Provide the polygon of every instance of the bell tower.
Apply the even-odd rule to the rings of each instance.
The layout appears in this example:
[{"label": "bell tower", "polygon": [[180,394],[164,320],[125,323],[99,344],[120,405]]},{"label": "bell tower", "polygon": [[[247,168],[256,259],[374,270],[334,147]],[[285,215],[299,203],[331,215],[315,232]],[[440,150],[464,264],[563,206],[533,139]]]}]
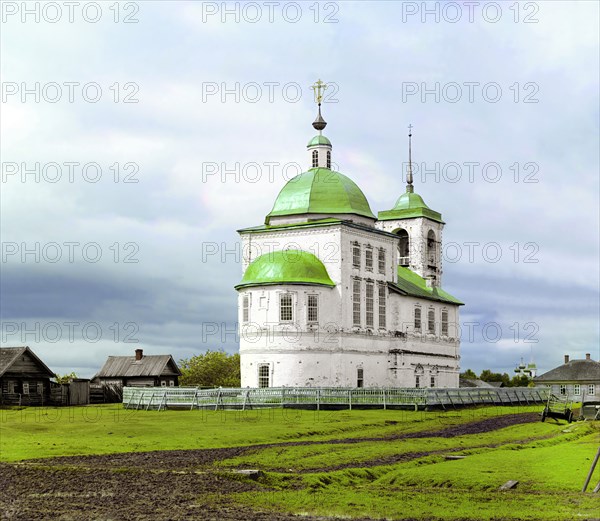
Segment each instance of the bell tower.
[{"label": "bell tower", "polygon": [[379,229],[396,234],[399,238],[398,249],[398,264],[416,273],[428,281],[428,285],[435,287],[441,287],[442,270],[441,253],[443,221],[440,213],[429,208],[421,196],[414,192],[412,165],[412,125],[409,125],[408,160],[408,166],[406,192],[400,196],[395,205],[391,210],[379,212],[376,225]]}]

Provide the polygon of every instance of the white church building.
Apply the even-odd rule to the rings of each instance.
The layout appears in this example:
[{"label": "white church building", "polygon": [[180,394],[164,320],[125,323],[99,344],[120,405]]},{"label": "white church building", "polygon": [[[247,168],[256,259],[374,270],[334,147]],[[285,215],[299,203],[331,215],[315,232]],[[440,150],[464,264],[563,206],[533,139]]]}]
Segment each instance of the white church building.
[{"label": "white church building", "polygon": [[374,215],[363,192],[350,178],[331,169],[332,143],[321,133],[326,125],[320,111],[322,83],[318,82],[315,91],[320,110],[313,126],[319,133],[308,142],[308,160],[311,168],[287,182],[280,192],[263,225],[239,230],[243,253],[243,277],[238,285],[241,371],[241,387],[459,387],[459,341],[458,334],[459,308],[463,303],[442,289],[441,241],[444,224],[441,214],[429,208],[418,194],[414,192],[409,133],[409,164],[406,190],[391,209]]}]

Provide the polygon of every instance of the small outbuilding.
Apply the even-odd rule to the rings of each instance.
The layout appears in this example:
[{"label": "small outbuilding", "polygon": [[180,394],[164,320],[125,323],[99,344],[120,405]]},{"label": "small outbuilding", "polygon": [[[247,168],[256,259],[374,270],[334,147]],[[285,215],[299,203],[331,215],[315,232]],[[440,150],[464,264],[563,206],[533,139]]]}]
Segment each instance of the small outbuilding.
[{"label": "small outbuilding", "polygon": [[169,387],[178,386],[181,372],[171,355],[144,355],[143,349],[135,349],[135,356],[109,356],[101,370],[97,373],[91,382],[99,384],[117,394],[121,391],[124,386],[136,386],[147,387],[158,386]]},{"label": "small outbuilding", "polygon": [[36,354],[28,346],[6,347],[0,348],[0,405],[46,405],[51,402],[50,379],[57,377]]},{"label": "small outbuilding", "polygon": [[596,399],[600,399],[600,363],[592,359],[588,352],[585,359],[578,359],[570,360],[569,355],[565,355],[563,364],[541,375],[534,378],[534,383],[536,387],[544,386],[550,388],[552,393],[558,395],[567,396],[577,401],[587,401]]}]

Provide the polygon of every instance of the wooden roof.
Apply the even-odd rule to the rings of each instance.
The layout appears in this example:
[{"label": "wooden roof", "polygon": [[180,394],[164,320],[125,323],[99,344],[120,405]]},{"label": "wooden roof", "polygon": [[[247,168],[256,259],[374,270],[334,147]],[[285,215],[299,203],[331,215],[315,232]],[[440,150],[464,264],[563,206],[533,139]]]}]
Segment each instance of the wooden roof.
[{"label": "wooden roof", "polygon": [[103,367],[96,375],[96,377],[107,378],[158,376],[169,374],[181,376],[181,372],[171,355],[144,355],[141,360],[136,360],[136,356],[109,356]]},{"label": "wooden roof", "polygon": [[12,366],[19,357],[26,354],[42,369],[42,371],[47,373],[50,378],[52,378],[56,376],[54,372],[50,370],[34,352],[27,346],[22,346],[18,347],[8,347],[0,348],[0,377],[4,375]]}]

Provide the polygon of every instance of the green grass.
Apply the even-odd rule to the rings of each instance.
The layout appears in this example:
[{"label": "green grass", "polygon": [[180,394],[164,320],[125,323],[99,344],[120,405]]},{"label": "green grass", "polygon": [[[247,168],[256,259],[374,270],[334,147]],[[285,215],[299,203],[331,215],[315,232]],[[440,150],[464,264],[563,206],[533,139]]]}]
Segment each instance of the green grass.
[{"label": "green grass", "polygon": [[[557,423],[552,421],[521,424],[485,433],[444,438],[435,437],[371,440],[422,431],[433,432],[454,425],[517,412],[541,412],[541,406],[519,408],[493,407],[446,412],[380,411],[348,411],[326,412],[273,409],[241,413],[229,411],[126,411],[119,405],[59,409],[37,408],[18,410],[0,410],[0,461],[15,461],[43,457],[177,449],[213,448],[278,443],[276,447],[258,447],[243,455],[217,462],[215,470],[221,472],[233,467],[261,468],[267,473],[261,480],[264,490],[228,495],[236,503],[283,512],[354,517],[368,516],[375,519],[496,520],[566,520],[599,518],[598,496],[581,494],[580,490],[600,440],[600,422]],[[520,481],[516,489],[498,493],[499,486],[511,479]],[[413,453],[425,455],[392,464],[388,459]],[[450,461],[444,458],[446,454],[465,455],[464,459]],[[599,467],[592,480],[592,488],[600,478]],[[198,503],[211,502],[210,497],[198,497]],[[308,445],[293,445],[289,442],[308,442]],[[328,440],[344,440],[331,445]]]}]

